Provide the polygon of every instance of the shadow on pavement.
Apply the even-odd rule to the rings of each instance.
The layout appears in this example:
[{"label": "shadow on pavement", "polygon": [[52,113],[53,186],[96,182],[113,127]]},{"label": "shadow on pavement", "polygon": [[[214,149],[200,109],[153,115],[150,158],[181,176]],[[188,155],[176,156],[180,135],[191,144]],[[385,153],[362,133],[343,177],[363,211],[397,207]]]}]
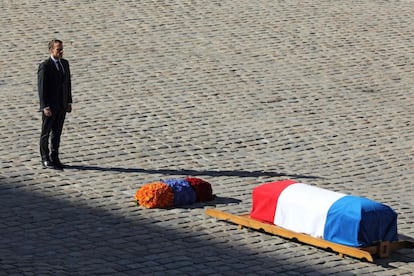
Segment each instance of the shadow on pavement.
[{"label": "shadow on pavement", "polygon": [[[174,222],[174,215],[185,216],[188,210],[179,211],[160,209],[144,209],[136,207],[131,202],[131,207],[121,207],[122,202],[108,203],[109,198],[82,198],[82,193],[74,194],[58,187],[38,185],[34,191],[26,191],[15,182],[0,177],[0,271],[6,275],[30,273],[37,275],[111,275],[186,274],[199,275],[203,274],[232,275],[243,273],[254,275],[271,275],[297,272],[302,274],[313,273],[320,275],[329,275],[320,272],[330,264],[324,262],[312,265],[306,262],[298,262],[289,252],[287,245],[277,246],[285,241],[276,238],[272,249],[265,249],[266,254],[260,254],[260,245],[255,249],[250,247],[251,242],[232,238],[231,231],[239,231],[235,225],[224,226],[223,230],[210,232],[211,224],[220,223],[187,213],[189,222],[181,225]],[[237,203],[231,198],[216,198],[217,202]],[[401,261],[412,262],[411,258],[401,257]],[[289,246],[295,247],[300,245],[290,241]],[[254,238],[256,234],[248,232],[247,236]],[[340,275],[354,275],[344,272]]]},{"label": "shadow on pavement", "polygon": [[190,205],[181,206],[177,206],[167,209],[203,209],[203,210],[207,207],[215,208],[218,205],[234,204],[238,204],[242,202],[243,201],[235,198],[225,197],[219,197],[215,195],[213,195],[213,200],[206,202],[197,202]]},{"label": "shadow on pavement", "polygon": [[[190,274],[194,275],[209,274],[223,275],[241,272],[274,275],[274,272],[299,271],[316,271],[307,265],[299,264],[284,254],[278,255],[273,249],[271,254],[262,255],[252,249],[245,243],[231,240],[227,235],[209,232],[212,223],[216,222],[189,215],[185,226],[173,222],[177,211],[161,209],[141,209],[131,204],[131,208],[120,207],[114,203],[107,203],[108,198],[99,198],[89,199],[52,186],[42,188],[40,184],[36,192],[17,187],[6,179],[0,179],[0,275],[22,275],[26,273],[37,275],[143,275]],[[226,231],[235,230],[237,226],[228,226]],[[101,203],[103,208],[95,207]],[[180,215],[187,215],[183,210]],[[125,209],[125,213],[118,212]],[[49,193],[48,196],[41,193]]]},{"label": "shadow on pavement", "polygon": [[263,176],[272,177],[289,177],[294,178],[317,179],[322,177],[314,176],[309,176],[296,174],[282,173],[273,172],[265,171],[252,171],[230,170],[201,170],[183,169],[179,170],[165,169],[150,169],[134,168],[112,167],[93,166],[83,165],[65,165],[65,169],[84,170],[90,170],[110,172],[135,173],[157,174],[176,175],[206,176],[213,176],[217,177],[222,176],[252,177],[259,177]]}]

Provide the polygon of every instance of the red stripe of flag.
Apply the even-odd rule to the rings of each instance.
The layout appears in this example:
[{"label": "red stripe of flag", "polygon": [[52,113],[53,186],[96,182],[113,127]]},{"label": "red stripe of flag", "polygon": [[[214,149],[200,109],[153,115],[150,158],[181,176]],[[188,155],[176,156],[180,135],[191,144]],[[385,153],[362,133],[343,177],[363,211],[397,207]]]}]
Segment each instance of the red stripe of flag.
[{"label": "red stripe of flag", "polygon": [[274,220],[275,212],[278,201],[279,196],[282,191],[287,187],[298,182],[293,180],[287,179],[289,180],[285,180],[268,183],[263,184],[253,189],[252,196],[252,209],[250,215],[250,217],[261,221],[268,222],[273,224]]}]

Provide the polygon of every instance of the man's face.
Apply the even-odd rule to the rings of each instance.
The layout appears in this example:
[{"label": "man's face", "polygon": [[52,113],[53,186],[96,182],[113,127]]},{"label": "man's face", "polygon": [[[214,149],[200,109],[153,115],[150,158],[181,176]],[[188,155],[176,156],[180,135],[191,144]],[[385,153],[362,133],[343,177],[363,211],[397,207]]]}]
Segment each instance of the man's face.
[{"label": "man's face", "polygon": [[62,58],[63,54],[63,47],[62,43],[55,42],[51,50],[50,51],[52,57],[56,59],[58,59]]}]

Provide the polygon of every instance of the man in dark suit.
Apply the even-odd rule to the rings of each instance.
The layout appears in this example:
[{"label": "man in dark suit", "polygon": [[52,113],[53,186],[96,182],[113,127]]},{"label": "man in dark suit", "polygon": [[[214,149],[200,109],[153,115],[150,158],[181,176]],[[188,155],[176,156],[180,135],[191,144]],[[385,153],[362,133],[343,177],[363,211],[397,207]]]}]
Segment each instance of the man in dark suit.
[{"label": "man in dark suit", "polygon": [[[50,168],[62,170],[64,166],[59,159],[59,151],[60,139],[66,114],[67,112],[71,112],[72,108],[71,81],[69,65],[68,61],[62,58],[63,54],[63,44],[61,40],[55,39],[49,42],[49,47],[50,57],[40,64],[38,70],[38,88],[40,103],[40,110],[42,113],[42,125],[40,141],[40,151],[43,168]],[[50,138],[50,150],[49,147],[49,136]]]}]

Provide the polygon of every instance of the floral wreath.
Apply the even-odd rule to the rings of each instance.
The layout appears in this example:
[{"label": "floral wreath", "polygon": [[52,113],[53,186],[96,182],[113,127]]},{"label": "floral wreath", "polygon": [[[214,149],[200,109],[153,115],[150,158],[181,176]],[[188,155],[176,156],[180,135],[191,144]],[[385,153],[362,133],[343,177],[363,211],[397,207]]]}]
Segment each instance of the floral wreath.
[{"label": "floral wreath", "polygon": [[138,189],[135,195],[136,203],[147,208],[165,208],[192,204],[196,202],[205,202],[213,200],[212,188],[211,184],[202,179],[194,177],[188,177],[184,179],[168,179],[161,181],[144,184],[141,188]]}]

